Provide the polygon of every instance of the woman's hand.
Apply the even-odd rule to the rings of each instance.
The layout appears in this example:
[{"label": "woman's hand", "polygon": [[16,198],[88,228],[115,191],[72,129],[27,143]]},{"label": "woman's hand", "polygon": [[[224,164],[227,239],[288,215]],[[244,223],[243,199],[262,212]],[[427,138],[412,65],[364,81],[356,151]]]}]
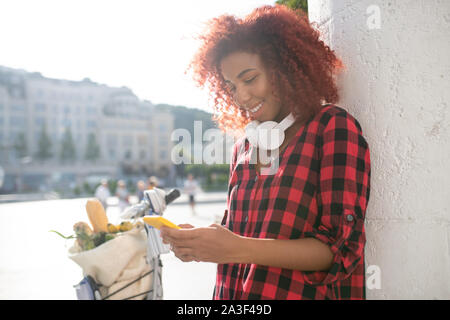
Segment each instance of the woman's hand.
[{"label": "woman's hand", "polygon": [[235,234],[226,228],[218,224],[213,224],[207,227],[196,228],[188,224],[178,225],[183,229],[175,229],[166,227],[162,227],[160,231],[164,243],[171,245],[171,249],[178,258],[184,262],[198,261],[220,263],[238,263],[241,255],[246,253],[242,249],[242,244],[243,238]]}]

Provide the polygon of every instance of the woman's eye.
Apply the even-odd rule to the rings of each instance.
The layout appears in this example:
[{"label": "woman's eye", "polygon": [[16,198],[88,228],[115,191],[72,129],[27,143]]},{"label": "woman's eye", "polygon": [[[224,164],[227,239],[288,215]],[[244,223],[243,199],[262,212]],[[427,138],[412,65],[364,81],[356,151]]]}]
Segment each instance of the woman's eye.
[{"label": "woman's eye", "polygon": [[245,83],[249,83],[253,81],[256,77],[256,76],[253,77],[247,80],[244,80]]}]

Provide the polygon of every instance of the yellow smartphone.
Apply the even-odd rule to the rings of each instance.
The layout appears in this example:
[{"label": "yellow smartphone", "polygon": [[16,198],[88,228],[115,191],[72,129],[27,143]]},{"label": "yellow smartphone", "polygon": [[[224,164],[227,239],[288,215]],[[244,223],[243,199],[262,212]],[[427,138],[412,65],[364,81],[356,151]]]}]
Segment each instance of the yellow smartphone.
[{"label": "yellow smartphone", "polygon": [[144,222],[151,226],[156,228],[159,229],[163,226],[167,226],[168,227],[177,229],[181,229],[182,228],[178,226],[166,219],[161,216],[146,216],[144,217],[143,218]]}]

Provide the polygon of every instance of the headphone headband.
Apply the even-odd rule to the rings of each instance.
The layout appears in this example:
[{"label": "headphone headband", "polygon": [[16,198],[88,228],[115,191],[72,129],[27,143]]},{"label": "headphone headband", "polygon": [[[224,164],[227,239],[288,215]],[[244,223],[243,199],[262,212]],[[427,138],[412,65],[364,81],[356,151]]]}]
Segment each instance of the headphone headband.
[{"label": "headphone headband", "polygon": [[295,118],[293,114],[291,112],[289,115],[282,120],[279,124],[275,126],[275,128],[280,129],[284,131],[288,128],[295,122]]},{"label": "headphone headband", "polygon": [[[245,129],[247,138],[252,145],[259,147],[266,150],[273,150],[279,147],[283,142],[285,138],[285,130],[291,126],[295,122],[295,118],[291,112],[287,117],[286,117],[279,123],[272,121],[267,121],[260,123],[259,121],[255,120],[251,122],[247,125]],[[275,137],[271,134],[267,135],[267,131],[264,130],[269,130],[275,133],[278,138],[275,140],[266,140],[270,137]],[[260,139],[260,131],[264,136],[264,132],[266,133],[264,138]]]}]

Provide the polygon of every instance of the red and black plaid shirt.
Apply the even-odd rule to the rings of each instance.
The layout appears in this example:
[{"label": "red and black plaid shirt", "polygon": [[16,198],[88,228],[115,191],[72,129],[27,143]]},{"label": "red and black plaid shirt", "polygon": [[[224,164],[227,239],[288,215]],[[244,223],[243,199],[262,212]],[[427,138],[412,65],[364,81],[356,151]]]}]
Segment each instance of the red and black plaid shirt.
[{"label": "red and black plaid shirt", "polygon": [[235,143],[231,162],[227,206],[222,224],[235,233],[245,237],[283,239],[316,238],[329,246],[334,254],[333,266],[326,272],[309,272],[252,264],[219,264],[213,298],[218,299],[365,299],[365,277],[364,254],[365,236],[364,223],[370,188],[370,158],[368,145],[362,134],[362,130],[357,120],[342,108],[334,105],[326,105],[314,118],[301,127],[285,149],[280,152],[278,171],[273,175],[260,175],[256,170],[256,165],[250,160],[252,148],[245,136]]}]

